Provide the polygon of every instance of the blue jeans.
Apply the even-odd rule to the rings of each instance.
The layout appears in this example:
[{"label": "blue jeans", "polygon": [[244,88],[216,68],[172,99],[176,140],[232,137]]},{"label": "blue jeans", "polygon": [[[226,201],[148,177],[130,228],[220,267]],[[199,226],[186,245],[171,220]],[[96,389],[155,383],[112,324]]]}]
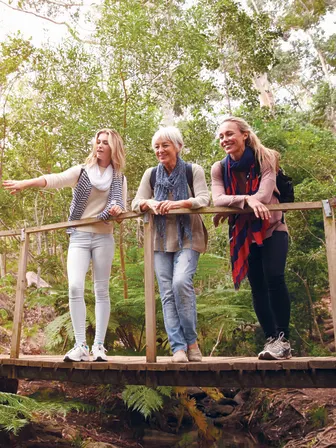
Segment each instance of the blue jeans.
[{"label": "blue jeans", "polygon": [[191,249],[183,249],[176,252],[170,252],[154,251],[154,262],[156,277],[158,282],[163,310],[164,323],[168,337],[173,353],[179,350],[187,351],[187,347],[195,343],[197,339],[196,326],[197,322],[196,299],[193,283],[193,279],[197,266],[199,257],[199,253]]},{"label": "blue jeans", "polygon": [[81,344],[86,341],[86,307],[84,299],[85,278],[92,258],[93,275],[94,279],[95,305],[96,329],[94,343],[96,344],[104,342],[109,320],[110,312],[109,281],[115,246],[113,234],[99,234],[88,232],[75,231],[70,236],[67,265],[69,288],[69,303],[70,313],[74,331],[76,343]]}]

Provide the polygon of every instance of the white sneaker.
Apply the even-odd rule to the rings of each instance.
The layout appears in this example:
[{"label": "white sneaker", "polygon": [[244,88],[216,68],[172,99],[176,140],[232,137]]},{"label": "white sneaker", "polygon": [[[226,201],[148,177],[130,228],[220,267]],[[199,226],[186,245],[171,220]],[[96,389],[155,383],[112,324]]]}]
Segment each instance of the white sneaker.
[{"label": "white sneaker", "polygon": [[86,361],[90,361],[89,350],[88,346],[83,344],[79,345],[75,344],[75,346],[70,350],[66,353],[63,359],[64,362],[75,362]]},{"label": "white sneaker", "polygon": [[104,348],[103,344],[92,345],[91,353],[93,356],[93,361],[96,362],[106,362],[108,361],[106,353],[108,351]]}]

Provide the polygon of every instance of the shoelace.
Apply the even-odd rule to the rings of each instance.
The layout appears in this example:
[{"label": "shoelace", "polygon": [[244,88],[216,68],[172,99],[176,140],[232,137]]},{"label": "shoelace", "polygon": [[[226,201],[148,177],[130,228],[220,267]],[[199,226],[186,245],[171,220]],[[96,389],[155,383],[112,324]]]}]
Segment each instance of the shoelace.
[{"label": "shoelace", "polygon": [[283,345],[281,345],[287,341],[282,340],[284,339],[284,334],[285,333],[281,332],[278,337],[278,339],[276,339],[272,345],[272,348],[274,348],[278,349],[283,348]]},{"label": "shoelace", "polygon": [[264,344],[264,348],[265,350],[268,346],[269,345],[274,342],[275,342],[275,338],[273,337],[269,337],[266,341],[265,346]]}]

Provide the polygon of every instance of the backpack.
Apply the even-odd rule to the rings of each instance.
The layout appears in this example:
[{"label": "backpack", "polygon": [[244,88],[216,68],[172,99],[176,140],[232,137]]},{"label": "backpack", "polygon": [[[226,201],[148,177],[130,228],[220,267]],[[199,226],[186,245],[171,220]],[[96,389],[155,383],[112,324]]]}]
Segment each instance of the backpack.
[{"label": "backpack", "polygon": [[292,179],[291,177],[287,176],[281,168],[280,167],[276,177],[276,185],[280,193],[280,194],[275,193],[275,194],[278,199],[280,203],[285,203],[294,202],[294,188],[293,184]]},{"label": "backpack", "polygon": [[[193,185],[193,181],[192,164],[190,163],[186,163],[186,173],[187,181],[193,197],[195,197]],[[150,179],[150,185],[152,189],[153,191],[155,186],[156,181],[156,177],[157,167],[154,167],[151,172]]]},{"label": "backpack", "polygon": [[[276,184],[278,191],[279,189],[279,194],[274,192],[275,195],[278,199],[280,203],[285,203],[294,202],[294,188],[292,178],[286,175],[280,167],[276,177]],[[222,175],[224,181],[224,160],[221,161]],[[258,163],[256,165],[258,174],[260,172],[260,167]]]}]

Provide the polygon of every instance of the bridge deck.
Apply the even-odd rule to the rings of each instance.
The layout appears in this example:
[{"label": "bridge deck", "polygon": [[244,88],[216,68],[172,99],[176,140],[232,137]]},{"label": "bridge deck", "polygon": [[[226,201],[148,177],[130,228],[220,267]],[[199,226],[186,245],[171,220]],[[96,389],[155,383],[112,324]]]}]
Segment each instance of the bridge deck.
[{"label": "bridge deck", "polygon": [[62,357],[46,355],[42,356],[22,355],[18,358],[11,358],[5,355],[0,355],[0,377],[21,379],[69,381],[87,384],[144,384],[154,386],[160,385],[183,386],[250,387],[266,387],[277,388],[288,387],[303,388],[336,387],[336,357],[310,357],[294,358],[283,361],[263,361],[253,357],[204,357],[202,363],[173,364],[170,357],[158,357],[156,363],[146,363],[146,357],[130,356],[117,356],[109,357],[107,362],[82,362],[66,363],[62,361]]}]

